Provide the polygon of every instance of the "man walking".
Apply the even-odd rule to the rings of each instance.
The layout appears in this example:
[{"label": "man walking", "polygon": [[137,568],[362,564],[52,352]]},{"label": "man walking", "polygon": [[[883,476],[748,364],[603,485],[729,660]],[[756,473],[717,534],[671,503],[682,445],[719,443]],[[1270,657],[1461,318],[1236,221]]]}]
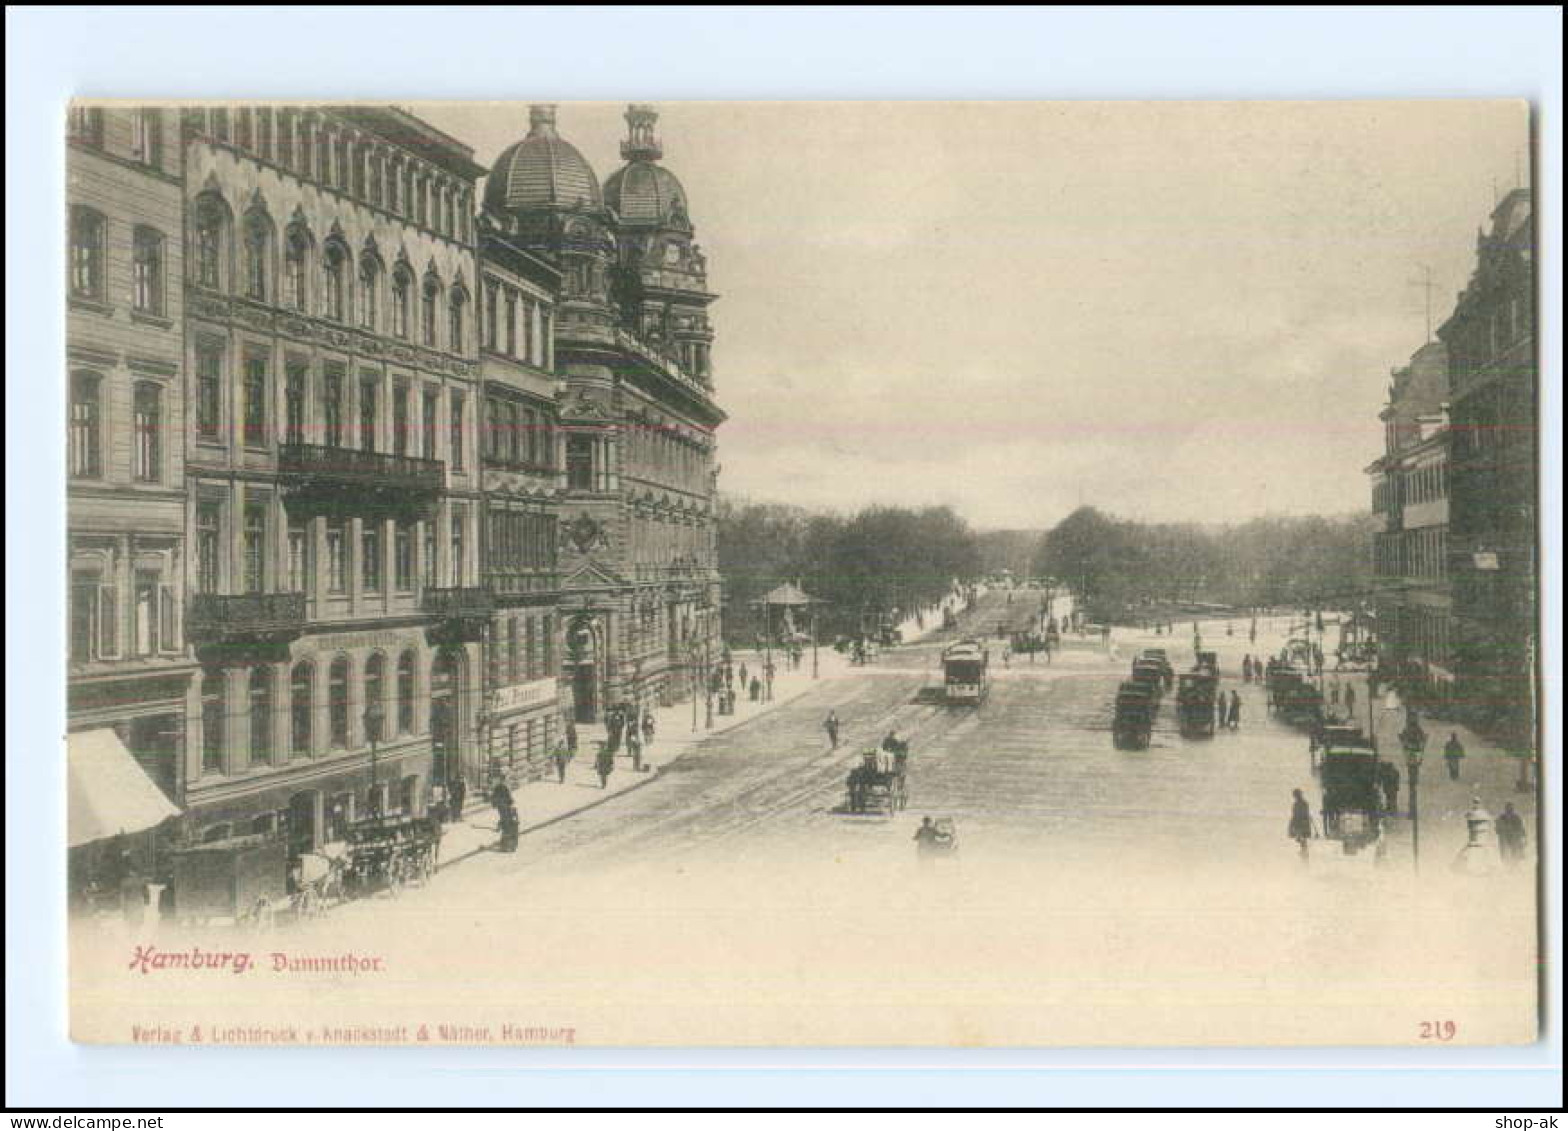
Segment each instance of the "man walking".
[{"label": "man walking", "polygon": [[838,747],[840,723],[835,711],[830,711],[823,724],[824,729],[830,741],[830,750],[834,750]]},{"label": "man walking", "polygon": [[1450,780],[1456,781],[1460,780],[1461,763],[1465,755],[1464,747],[1458,738],[1456,732],[1452,732],[1445,746],[1443,756],[1446,763]]},{"label": "man walking", "polygon": [[627,749],[632,761],[634,771],[640,772],[642,768],[642,739],[638,727],[634,724],[627,727],[626,736]]},{"label": "man walking", "polygon": [[1230,696],[1228,720],[1228,727],[1232,730],[1238,730],[1241,714],[1241,702],[1238,691],[1232,689]]},{"label": "man walking", "polygon": [[1496,820],[1495,826],[1501,855],[1503,862],[1511,867],[1517,865],[1524,857],[1526,838],[1524,822],[1512,803],[1508,802]]},{"label": "man walking", "polygon": [[572,756],[572,751],[567,743],[563,742],[557,744],[552,753],[552,759],[557,775],[558,784],[564,784],[567,766]]},{"label": "man walking", "polygon": [[596,757],[596,770],[601,782],[601,789],[607,788],[607,783],[614,769],[614,754],[609,750],[608,743],[601,743]]},{"label": "man walking", "polygon": [[449,820],[453,822],[459,821],[462,815],[466,794],[466,783],[462,775],[458,774],[453,779],[448,788],[448,800]]},{"label": "man walking", "polygon": [[1347,684],[1344,689],[1344,694],[1343,696],[1345,708],[1348,716],[1354,717],[1356,698],[1356,693],[1353,685]]}]

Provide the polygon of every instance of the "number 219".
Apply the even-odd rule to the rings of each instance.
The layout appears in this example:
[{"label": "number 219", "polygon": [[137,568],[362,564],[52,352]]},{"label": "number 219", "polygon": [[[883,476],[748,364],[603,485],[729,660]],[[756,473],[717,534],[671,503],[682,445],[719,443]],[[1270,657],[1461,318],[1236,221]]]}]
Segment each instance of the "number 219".
[{"label": "number 219", "polygon": [[1451,1019],[1442,1021],[1425,1021],[1420,1023],[1420,1038],[1426,1040],[1450,1041],[1456,1034],[1457,1026]]}]

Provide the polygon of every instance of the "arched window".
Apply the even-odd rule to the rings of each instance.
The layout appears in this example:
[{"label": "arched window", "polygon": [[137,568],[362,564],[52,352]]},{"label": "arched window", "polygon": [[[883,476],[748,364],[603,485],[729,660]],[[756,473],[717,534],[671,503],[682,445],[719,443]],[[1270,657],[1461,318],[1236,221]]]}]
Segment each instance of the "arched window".
[{"label": "arched window", "polygon": [[193,267],[195,281],[200,285],[216,289],[223,289],[223,256],[229,220],[229,211],[221,198],[210,192],[198,199],[194,212]]},{"label": "arched window", "polygon": [[161,232],[147,226],[138,226],[133,233],[133,303],[136,309],[160,317],[164,310],[164,238]]},{"label": "arched window", "polygon": [[367,724],[372,722],[374,718],[379,717],[379,732],[374,731],[372,726],[367,725],[366,740],[382,741],[386,733],[386,700],[385,657],[380,653],[375,653],[366,661],[364,696]]},{"label": "arched window", "polygon": [[246,297],[259,301],[267,301],[273,238],[273,226],[269,217],[258,209],[250,212],[245,218],[244,233],[244,272]]},{"label": "arched window", "polygon": [[309,756],[313,751],[313,708],[314,668],[309,662],[301,662],[293,668],[291,676],[290,706],[291,716],[291,747],[295,756]]},{"label": "arched window", "polygon": [[465,322],[467,295],[462,285],[453,287],[449,309],[449,339],[448,348],[455,353],[462,353],[464,346]]},{"label": "arched window", "polygon": [[410,309],[414,282],[412,274],[405,267],[399,267],[394,272],[392,284],[392,331],[395,336],[406,339],[409,337]]},{"label": "arched window", "polygon": [[251,765],[271,765],[273,758],[273,694],[271,669],[265,666],[258,666],[251,671],[249,686]]},{"label": "arched window", "polygon": [[134,452],[134,471],[136,480],[156,484],[161,478],[162,389],[154,382],[141,382],[136,385],[133,398]]},{"label": "arched window", "polygon": [[70,243],[70,283],[72,296],[102,301],[106,297],[105,284],[105,243],[107,223],[103,215],[92,209],[74,205],[71,210]]},{"label": "arched window", "polygon": [[399,734],[411,734],[414,729],[415,688],[415,667],[416,659],[413,651],[406,651],[399,657],[397,673],[397,730]]},{"label": "arched window", "polygon": [[377,325],[377,314],[380,298],[379,284],[382,274],[382,264],[376,256],[369,254],[361,256],[359,277],[360,291],[360,310],[359,323],[362,328],[374,331]]},{"label": "arched window", "polygon": [[313,245],[308,229],[302,224],[290,224],[286,235],[284,269],[284,301],[289,308],[302,313],[308,311],[308,285],[310,252]]},{"label": "arched window", "polygon": [[332,664],[329,670],[328,704],[329,708],[329,743],[333,749],[347,749],[349,740],[349,687],[350,665],[348,658],[340,655]]},{"label": "arched window", "polygon": [[434,274],[426,275],[422,293],[422,325],[423,343],[434,348],[437,338],[437,311],[441,286]]},{"label": "arched window", "polygon": [[346,282],[345,275],[349,258],[347,250],[338,242],[332,240],[326,246],[323,256],[323,278],[324,286],[323,303],[325,317],[342,322],[345,318]]},{"label": "arched window", "polygon": [[71,475],[79,477],[97,478],[102,475],[102,436],[101,377],[95,373],[82,371],[72,374],[71,386],[70,437]]}]

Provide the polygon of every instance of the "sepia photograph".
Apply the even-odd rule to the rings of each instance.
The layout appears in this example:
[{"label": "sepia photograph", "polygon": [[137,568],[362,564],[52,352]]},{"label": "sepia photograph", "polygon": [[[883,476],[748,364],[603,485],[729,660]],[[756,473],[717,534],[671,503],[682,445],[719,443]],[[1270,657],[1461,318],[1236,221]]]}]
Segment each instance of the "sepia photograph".
[{"label": "sepia photograph", "polygon": [[344,1128],[414,1113],[681,1111],[1480,1112],[1487,1128],[1546,1131],[1561,1083],[1561,381],[1561,13],[1544,9],[1116,8],[132,8],[7,9],[7,1105],[63,1128],[182,1129],[205,1112],[337,1112]]},{"label": "sepia photograph", "polygon": [[1537,497],[1534,230],[1530,109],[1523,101],[1228,103],[135,104],[79,100],[67,116],[69,475],[68,828],[72,1035],[87,1042],[286,1044],[1506,1044],[1537,1035]]}]

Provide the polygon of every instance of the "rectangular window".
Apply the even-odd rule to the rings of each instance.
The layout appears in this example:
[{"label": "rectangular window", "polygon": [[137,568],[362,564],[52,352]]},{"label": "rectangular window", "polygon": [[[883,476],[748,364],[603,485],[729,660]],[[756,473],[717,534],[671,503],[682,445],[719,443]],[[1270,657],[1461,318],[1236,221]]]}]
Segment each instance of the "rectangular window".
[{"label": "rectangular window", "polygon": [[343,440],[343,371],[341,366],[329,365],[324,371],[322,396],[323,402],[324,444],[333,447],[341,447]]},{"label": "rectangular window", "polygon": [[246,358],[244,377],[243,432],[245,446],[260,447],[267,443],[267,417],[268,391],[267,359],[261,357],[251,356]]},{"label": "rectangular window", "polygon": [[593,462],[593,438],[586,436],[572,435],[567,438],[566,468],[569,488],[577,490],[593,490],[594,467]]},{"label": "rectangular window", "polygon": [[370,593],[380,593],[382,586],[382,541],[380,520],[371,519],[363,521],[361,544],[363,589]]},{"label": "rectangular window", "polygon": [[395,569],[395,587],[400,592],[412,592],[414,581],[414,545],[412,524],[404,520],[398,520],[395,530],[394,565]]},{"label": "rectangular window", "polygon": [[552,615],[546,614],[542,619],[541,626],[542,648],[542,675],[547,678],[554,672],[554,619]]},{"label": "rectangular window", "polygon": [[503,404],[499,399],[491,397],[487,403],[487,432],[484,445],[486,458],[499,463],[504,457],[502,439],[504,426],[503,417]]},{"label": "rectangular window", "polygon": [[247,503],[244,512],[243,544],[244,592],[254,594],[262,593],[265,588],[265,569],[267,530],[267,505],[263,503]]},{"label": "rectangular window", "polygon": [[451,583],[454,587],[463,586],[465,575],[465,563],[464,510],[454,509],[451,518]]},{"label": "rectangular window", "polygon": [[73,377],[71,385],[70,444],[71,472],[78,477],[96,478],[102,475],[102,453],[101,379],[96,374],[78,374]]},{"label": "rectangular window", "polygon": [[524,677],[529,680],[536,679],[538,674],[537,667],[538,663],[536,627],[535,619],[530,616],[525,618],[526,634],[525,666]]},{"label": "rectangular window", "polygon": [[372,377],[361,377],[359,410],[360,422],[360,443],[362,450],[373,453],[376,449],[376,435],[378,412],[379,379]]},{"label": "rectangular window", "polygon": [[393,413],[393,453],[400,456],[408,456],[410,423],[409,416],[409,387],[405,382],[394,385],[392,409]]},{"label": "rectangular window", "polygon": [[439,410],[439,393],[433,390],[428,390],[423,394],[422,415],[422,454],[424,459],[436,460]]},{"label": "rectangular window", "polygon": [[256,139],[256,153],[265,160],[272,160],[273,140],[273,112],[271,108],[263,107],[257,109],[255,113]]},{"label": "rectangular window", "polygon": [[521,679],[520,638],[518,618],[514,616],[508,620],[508,641],[506,678],[509,682],[516,683]]},{"label": "rectangular window", "polygon": [[330,593],[339,594],[346,592],[348,587],[347,582],[347,535],[344,521],[340,519],[328,520],[326,532],[326,543],[328,587]]},{"label": "rectangular window", "polygon": [[167,646],[160,643],[161,619],[160,614],[161,594],[160,575],[155,572],[138,570],[136,574],[134,585],[134,645],[137,656],[152,656]]},{"label": "rectangular window", "polygon": [[292,169],[294,164],[294,138],[296,119],[296,112],[288,109],[280,109],[277,114],[277,135],[276,160],[283,168]]},{"label": "rectangular window", "polygon": [[435,522],[427,519],[423,524],[423,553],[421,582],[424,587],[429,588],[436,586],[437,570],[437,546]]},{"label": "rectangular window", "polygon": [[136,385],[134,396],[135,474],[138,481],[154,483],[161,479],[161,389],[150,382]]},{"label": "rectangular window", "polygon": [[508,356],[517,357],[517,321],[518,309],[517,294],[509,289],[506,295],[505,306],[506,331],[505,336],[505,351]]},{"label": "rectangular window", "polygon": [[86,208],[76,207],[71,210],[71,231],[70,286],[74,296],[102,301],[105,297],[104,257],[107,222],[101,214]]},{"label": "rectangular window", "polygon": [[464,469],[465,456],[464,429],[465,396],[453,391],[450,395],[450,459],[453,471],[460,471]]},{"label": "rectangular window", "polygon": [[194,549],[196,590],[201,593],[213,594],[218,592],[220,583],[221,521],[221,504],[215,501],[198,503],[196,511],[196,540]]},{"label": "rectangular window", "polygon": [[311,545],[309,520],[297,519],[290,521],[288,532],[288,546],[287,587],[289,592],[306,593],[314,589],[311,565]]},{"label": "rectangular window", "polygon": [[524,348],[524,359],[531,364],[537,364],[535,323],[536,303],[532,298],[525,298],[523,310]]},{"label": "rectangular window", "polygon": [[72,663],[86,663],[99,657],[99,649],[101,605],[100,597],[103,587],[96,576],[73,575],[70,590],[70,658]]},{"label": "rectangular window", "polygon": [[305,440],[305,423],[307,384],[307,366],[301,362],[289,362],[286,367],[285,410],[285,442],[292,444],[302,444]]},{"label": "rectangular window", "polygon": [[147,228],[137,228],[133,238],[133,303],[136,309],[160,317],[163,312],[163,239],[157,232]]},{"label": "rectangular window", "polygon": [[498,296],[497,291],[497,285],[493,282],[486,281],[485,286],[484,327],[484,342],[485,348],[494,351],[497,347]]},{"label": "rectangular window", "polygon": [[203,731],[202,774],[221,774],[223,770],[223,753],[225,738],[224,680],[221,672],[207,671],[202,678],[202,727]]}]

